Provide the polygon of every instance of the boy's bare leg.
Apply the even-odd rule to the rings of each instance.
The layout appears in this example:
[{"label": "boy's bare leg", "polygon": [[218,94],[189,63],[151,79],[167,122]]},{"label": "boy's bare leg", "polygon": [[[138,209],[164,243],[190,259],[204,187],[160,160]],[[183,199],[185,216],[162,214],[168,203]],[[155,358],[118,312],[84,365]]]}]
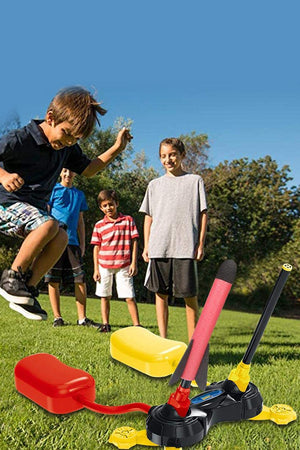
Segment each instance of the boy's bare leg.
[{"label": "boy's bare leg", "polygon": [[49,282],[48,285],[48,291],[50,302],[52,309],[54,317],[55,318],[63,317],[61,316],[60,305],[60,294],[59,283]]},{"label": "boy's bare leg", "polygon": [[169,312],[168,311],[168,295],[160,294],[161,293],[156,293],[155,298],[156,296],[156,312],[157,320],[159,331],[161,337],[165,338],[167,337],[168,319]]},{"label": "boy's bare leg", "polygon": [[135,298],[126,298],[126,301],[131,318],[134,326],[136,326],[140,324],[139,320],[139,316],[137,307],[136,303]]},{"label": "boy's bare leg", "polygon": [[187,325],[188,335],[189,341],[190,341],[199,317],[199,308],[197,295],[193,297],[189,297],[184,299],[185,300],[186,308],[186,315]]},{"label": "boy's bare leg", "polygon": [[28,282],[28,286],[36,286],[41,279],[54,265],[58,260],[64,251],[67,245],[68,241],[68,236],[65,230],[59,228],[58,232],[55,236],[43,249],[36,258],[32,266],[32,276]]},{"label": "boy's bare leg", "polygon": [[110,301],[111,297],[101,297],[101,312],[102,320],[103,324],[109,324],[110,306]]},{"label": "boy's bare leg", "polygon": [[37,228],[29,233],[27,237],[25,238],[13,263],[11,268],[16,272],[20,266],[24,273],[30,266],[35,257],[40,253],[47,244],[50,241],[58,234],[59,230],[59,226],[57,222],[53,220],[49,220],[41,225]]},{"label": "boy's bare leg", "polygon": [[86,283],[75,283],[75,292],[76,304],[77,308],[78,320],[83,320],[86,316],[86,295],[87,297],[86,290]]}]

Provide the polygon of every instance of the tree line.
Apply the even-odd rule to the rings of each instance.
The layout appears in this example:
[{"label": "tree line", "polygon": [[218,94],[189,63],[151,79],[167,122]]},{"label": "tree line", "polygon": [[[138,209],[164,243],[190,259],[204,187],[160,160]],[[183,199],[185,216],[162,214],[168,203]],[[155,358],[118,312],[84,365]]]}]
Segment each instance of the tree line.
[{"label": "tree line", "polygon": [[[264,304],[274,284],[283,263],[291,263],[293,269],[283,292],[278,309],[295,311],[300,294],[299,266],[300,262],[300,186],[290,186],[291,179],[289,166],[280,167],[269,155],[255,160],[244,158],[222,162],[212,169],[208,164],[209,144],[208,135],[192,133],[179,136],[186,145],[185,170],[200,174],[204,180],[207,194],[209,219],[204,260],[198,264],[199,278],[199,297],[201,306],[208,293],[220,263],[227,258],[233,258],[238,266],[237,278],[229,302],[229,306],[247,310],[257,310]],[[156,169],[148,166],[145,151],[135,154],[131,145],[102,172],[90,179],[77,176],[73,184],[84,192],[90,209],[85,214],[87,244],[89,243],[94,224],[103,217],[98,207],[96,199],[100,189],[115,189],[119,195],[120,201],[119,210],[134,217],[140,234],[139,245],[138,275],[134,278],[137,301],[152,302],[154,297],[143,287],[146,266],[141,257],[143,245],[143,214],[138,212],[148,184],[154,178],[160,175]],[[90,158],[95,157],[113,145],[117,129],[122,125],[130,125],[130,121],[119,119],[115,126],[104,130],[98,129],[86,140],[80,143],[83,150]],[[0,271],[5,268],[16,252],[21,242],[0,235]],[[94,292],[92,246],[88,244],[85,259],[88,294],[93,297]],[[180,300],[170,299],[178,305]]]}]

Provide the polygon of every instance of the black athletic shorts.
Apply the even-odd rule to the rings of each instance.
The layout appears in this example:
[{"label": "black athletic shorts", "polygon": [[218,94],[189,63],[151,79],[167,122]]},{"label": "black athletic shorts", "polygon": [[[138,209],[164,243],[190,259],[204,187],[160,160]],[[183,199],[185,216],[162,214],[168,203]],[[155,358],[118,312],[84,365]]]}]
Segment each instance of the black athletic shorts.
[{"label": "black athletic shorts", "polygon": [[152,292],[184,298],[197,296],[198,291],[198,286],[196,261],[192,259],[157,258],[152,258],[149,262],[145,280],[145,286]]},{"label": "black athletic shorts", "polygon": [[67,245],[66,249],[60,258],[50,271],[45,275],[45,282],[50,282],[67,284],[76,283],[85,283],[85,273],[83,267],[83,260],[82,260],[80,247],[75,245]]}]

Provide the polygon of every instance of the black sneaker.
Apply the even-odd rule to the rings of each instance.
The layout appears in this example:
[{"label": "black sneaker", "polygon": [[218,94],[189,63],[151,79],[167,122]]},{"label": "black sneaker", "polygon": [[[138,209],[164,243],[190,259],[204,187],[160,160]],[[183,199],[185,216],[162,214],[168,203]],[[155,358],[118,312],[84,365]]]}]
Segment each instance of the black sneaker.
[{"label": "black sneaker", "polygon": [[96,323],[92,320],[87,318],[85,318],[83,323],[79,323],[78,319],[77,321],[77,325],[81,326],[85,326],[98,328],[102,325],[100,323]]},{"label": "black sneaker", "polygon": [[17,272],[11,269],[5,269],[2,274],[0,282],[0,295],[5,299],[10,302],[19,304],[32,305],[34,304],[34,299],[26,284],[24,275],[19,267]]},{"label": "black sneaker", "polygon": [[99,331],[102,332],[106,333],[111,332],[111,328],[110,324],[106,323],[107,324],[103,324],[99,327]]},{"label": "black sneaker", "polygon": [[31,295],[31,296],[35,298],[39,296],[39,289],[37,287],[30,285],[32,286],[28,286],[27,284],[27,288]]},{"label": "black sneaker", "polygon": [[60,316],[59,318],[55,318],[53,323],[53,327],[60,327],[65,325],[64,321],[63,320]]},{"label": "black sneaker", "polygon": [[26,318],[32,320],[47,320],[47,312],[42,309],[38,301],[34,298],[33,301],[34,301],[33,305],[28,305],[12,303],[9,304],[10,308],[24,316]]}]

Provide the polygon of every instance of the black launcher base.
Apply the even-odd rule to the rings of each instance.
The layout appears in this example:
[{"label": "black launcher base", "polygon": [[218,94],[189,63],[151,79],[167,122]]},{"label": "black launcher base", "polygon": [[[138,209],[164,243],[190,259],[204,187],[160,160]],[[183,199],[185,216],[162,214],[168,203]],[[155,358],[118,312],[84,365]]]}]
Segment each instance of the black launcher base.
[{"label": "black launcher base", "polygon": [[226,380],[209,385],[204,392],[191,399],[189,411],[185,417],[179,416],[174,407],[167,403],[162,405],[152,407],[149,411],[146,423],[147,437],[154,443],[160,446],[173,447],[184,447],[193,445],[201,441],[207,434],[211,426],[217,423],[245,420],[257,416],[262,411],[263,405],[263,401],[258,388],[250,382],[245,392],[241,392],[232,381]]}]

